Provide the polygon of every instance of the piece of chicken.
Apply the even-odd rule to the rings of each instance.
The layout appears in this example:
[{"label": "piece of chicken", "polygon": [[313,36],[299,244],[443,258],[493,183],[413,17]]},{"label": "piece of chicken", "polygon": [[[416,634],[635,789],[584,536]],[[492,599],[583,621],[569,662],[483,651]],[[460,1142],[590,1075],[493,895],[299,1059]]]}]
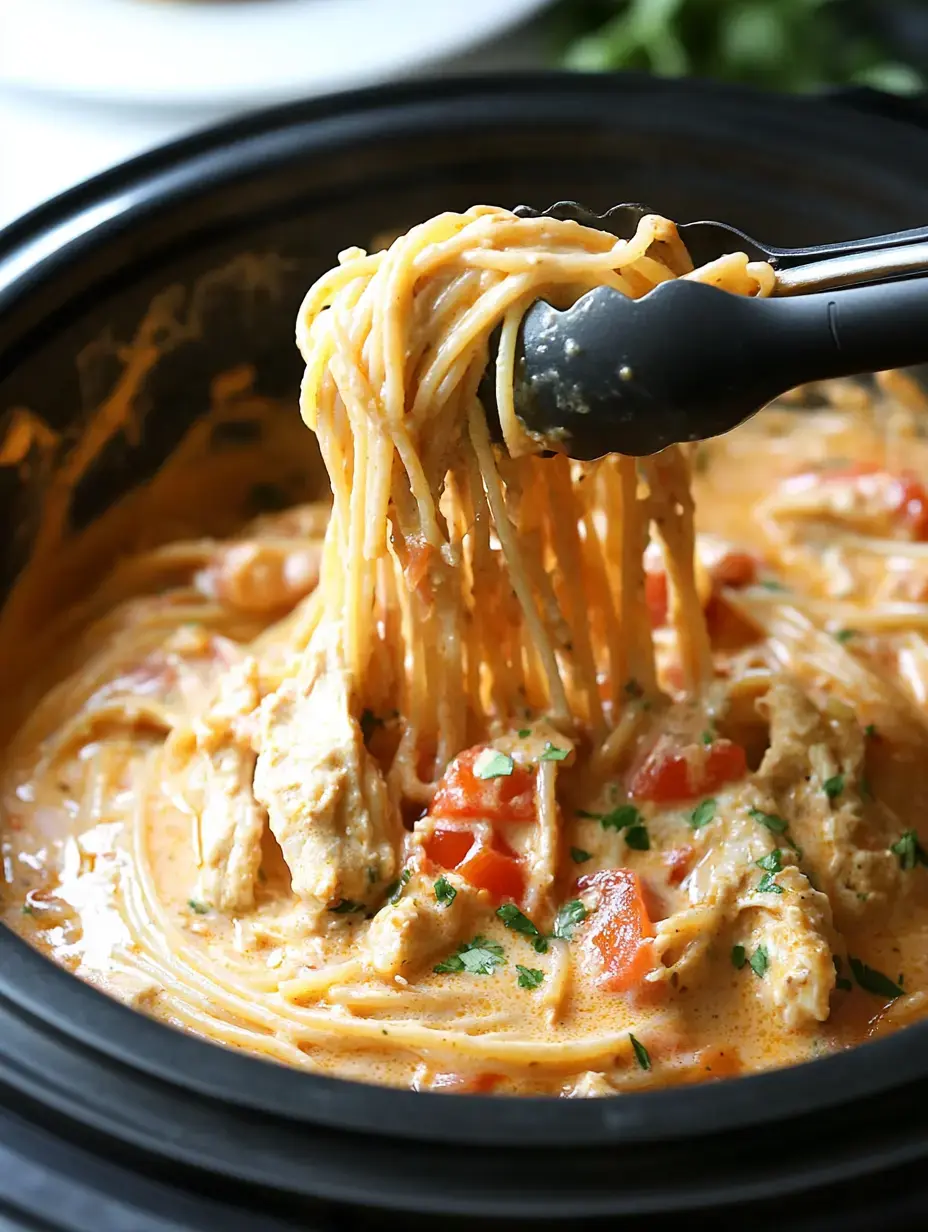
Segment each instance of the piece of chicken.
[{"label": "piece of chicken", "polygon": [[420,969],[433,959],[447,954],[462,940],[479,915],[488,913],[493,905],[485,892],[476,890],[462,878],[450,871],[441,874],[445,885],[455,892],[448,903],[449,889],[441,903],[436,896],[434,879],[417,872],[412,876],[395,903],[388,903],[375,915],[367,935],[366,942],[370,966],[381,976],[407,975]]}]

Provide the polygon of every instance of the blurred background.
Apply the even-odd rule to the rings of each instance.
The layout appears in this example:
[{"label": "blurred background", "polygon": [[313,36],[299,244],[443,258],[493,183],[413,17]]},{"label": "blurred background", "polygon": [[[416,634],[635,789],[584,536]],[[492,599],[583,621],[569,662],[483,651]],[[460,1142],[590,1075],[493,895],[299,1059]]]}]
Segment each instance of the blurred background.
[{"label": "blurred background", "polygon": [[0,227],[52,195],[113,164],[160,143],[246,109],[335,90],[434,73],[504,71],[557,66],[587,72],[626,70],[719,78],[790,91],[813,91],[851,84],[910,94],[928,88],[928,0],[163,0],[0,0]]}]

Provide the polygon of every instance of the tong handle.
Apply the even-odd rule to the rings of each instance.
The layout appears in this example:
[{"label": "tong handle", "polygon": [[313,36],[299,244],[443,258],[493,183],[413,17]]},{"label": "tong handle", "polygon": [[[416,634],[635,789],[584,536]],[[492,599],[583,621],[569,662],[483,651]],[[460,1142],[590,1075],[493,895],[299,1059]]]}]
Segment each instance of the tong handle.
[{"label": "tong handle", "polygon": [[875,252],[928,244],[928,227],[919,227],[856,240],[793,249],[761,246],[777,270],[787,270],[815,262]]}]

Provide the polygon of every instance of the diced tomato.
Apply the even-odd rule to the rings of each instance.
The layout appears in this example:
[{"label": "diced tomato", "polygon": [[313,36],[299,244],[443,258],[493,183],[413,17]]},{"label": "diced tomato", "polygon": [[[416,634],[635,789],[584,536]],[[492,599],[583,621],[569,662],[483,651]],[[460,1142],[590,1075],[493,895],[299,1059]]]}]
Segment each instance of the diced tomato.
[{"label": "diced tomato", "polygon": [[662,736],[632,777],[628,792],[633,798],[661,803],[690,800],[717,790],[726,784],[741,779],[748,772],[744,748],[726,739],[715,740],[708,746],[694,744],[682,749],[670,736]]},{"label": "diced tomato", "polygon": [[662,570],[658,572],[646,572],[645,577],[645,597],[652,627],[659,628],[667,623],[669,600],[667,576]]},{"label": "diced tomato", "polygon": [[461,1074],[452,1072],[436,1073],[429,1084],[428,1089],[465,1094],[484,1094],[492,1092],[504,1079],[503,1075],[490,1072],[484,1072],[472,1075]]},{"label": "diced tomato", "polygon": [[525,891],[525,875],[521,860],[486,845],[476,846],[457,868],[457,872],[476,888],[487,891],[496,902],[508,899],[520,901]]},{"label": "diced tomato", "polygon": [[635,872],[627,869],[613,869],[582,877],[577,884],[580,891],[594,890],[598,896],[598,901],[589,918],[586,934],[587,944],[597,952],[603,971],[603,986],[613,991],[626,991],[639,984],[654,965],[652,949],[648,942],[655,934],[646,906],[640,879]]},{"label": "diced tomato", "polygon": [[864,480],[863,484],[853,485],[865,496],[871,499],[876,497],[888,515],[897,519],[897,523],[916,541],[928,541],[928,491],[920,479],[909,471],[889,472],[873,462],[856,462],[841,467],[801,472],[789,482],[829,484],[842,481]]},{"label": "diced tomato", "polygon": [[913,477],[904,475],[900,479],[901,494],[900,513],[905,524],[910,530],[915,540],[922,541],[928,539],[928,493],[922,483]]},{"label": "diced tomato", "polygon": [[424,849],[429,859],[442,868],[455,870],[467,856],[475,841],[473,834],[466,830],[452,830],[437,828],[424,841]]},{"label": "diced tomato", "polygon": [[510,774],[482,780],[474,772],[474,763],[487,746],[480,745],[463,752],[450,763],[437,787],[429,812],[431,817],[451,819],[484,820],[496,823],[526,822],[535,820],[535,771],[515,765]]},{"label": "diced tomato", "polygon": [[668,880],[671,885],[676,886],[680,884],[687,875],[691,867],[694,854],[694,850],[689,844],[667,850],[663,856],[663,861],[668,869]]},{"label": "diced tomato", "polygon": [[755,579],[757,568],[757,562],[754,557],[747,553],[733,551],[725,554],[712,568],[711,575],[714,585],[719,586],[738,588],[750,585]]}]

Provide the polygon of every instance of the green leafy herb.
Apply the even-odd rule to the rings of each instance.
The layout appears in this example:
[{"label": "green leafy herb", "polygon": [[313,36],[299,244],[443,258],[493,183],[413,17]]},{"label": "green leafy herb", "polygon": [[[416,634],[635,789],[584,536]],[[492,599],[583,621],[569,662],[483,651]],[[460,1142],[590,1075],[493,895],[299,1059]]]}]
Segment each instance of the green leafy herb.
[{"label": "green leafy herb", "polygon": [[199,900],[191,898],[192,899],[188,899],[188,906],[195,914],[204,915],[209,913],[211,909],[210,905]]},{"label": "green leafy herb", "polygon": [[714,742],[715,736],[714,732],[710,729],[706,729],[701,736],[701,740],[704,745],[710,745]]},{"label": "green leafy herb", "polygon": [[692,812],[690,818],[690,823],[692,828],[697,831],[702,828],[713,820],[716,812],[717,802],[715,798],[706,798]]},{"label": "green leafy herb", "polygon": [[877,731],[875,724],[869,722],[864,729],[864,733],[867,738],[872,739],[876,737]]},{"label": "green leafy herb", "polygon": [[628,847],[634,850],[639,850],[646,851],[650,849],[650,842],[648,830],[644,824],[637,824],[627,829],[625,833],[625,840]]},{"label": "green leafy herb", "polygon": [[570,854],[571,858],[574,863],[581,864],[586,862],[593,858],[591,853],[583,849],[575,847],[570,847]]},{"label": "green leafy herb", "polygon": [[538,969],[528,968],[520,964],[516,964],[516,969],[518,973],[518,987],[529,990],[538,988],[542,983],[544,979],[544,972]]},{"label": "green leafy herb", "polygon": [[750,957],[749,962],[750,967],[758,978],[763,978],[769,967],[769,955],[765,946],[759,945]]},{"label": "green leafy herb", "polygon": [[928,866],[928,855],[919,843],[916,831],[908,829],[889,849],[898,856],[900,867],[904,870],[909,871],[913,869],[919,864]]},{"label": "green leafy herb", "polygon": [[465,973],[477,975],[488,975],[506,963],[503,949],[499,944],[491,942],[479,934],[470,941],[461,943],[453,954],[433,968],[435,973]]},{"label": "green leafy herb", "polygon": [[496,912],[497,917],[509,928],[532,939],[537,952],[544,953],[548,948],[546,939],[534,923],[513,903],[506,903],[499,907]]},{"label": "green leafy herb", "polygon": [[834,637],[838,642],[843,644],[847,642],[857,635],[857,631],[850,628],[843,628],[835,632]]},{"label": "green leafy herb", "polygon": [[572,940],[576,928],[587,916],[588,912],[581,900],[575,899],[564,903],[559,909],[555,919],[553,935],[556,939]]},{"label": "green leafy herb", "polygon": [[557,762],[562,761],[569,756],[569,750],[560,748],[548,741],[538,760],[544,761]]},{"label": "green leafy herb", "polygon": [[[387,887],[386,896],[388,901],[391,905],[395,905],[401,897],[403,892],[411,877],[411,869],[403,869],[398,878]],[[340,907],[335,910],[340,910]]]},{"label": "green leafy herb", "polygon": [[838,955],[834,955],[833,959],[836,976],[836,988],[843,991],[851,991],[853,987],[852,981],[843,974],[843,964],[842,960]]},{"label": "green leafy herb", "polygon": [[759,584],[769,591],[778,592],[782,592],[787,589],[782,583],[774,579],[766,578],[768,579],[761,579]]},{"label": "green leafy herb", "polygon": [[802,848],[788,835],[785,836],[787,843],[790,847],[797,855],[797,859],[801,860],[803,856]]},{"label": "green leafy herb", "polygon": [[875,995],[891,1000],[903,995],[904,991],[900,983],[895,983],[886,975],[868,966],[858,959],[848,955],[848,960],[855,980],[862,989]]},{"label": "green leafy herb", "polygon": [[531,729],[521,729],[516,733],[520,739],[525,739],[531,736]]},{"label": "green leafy herb", "polygon": [[356,913],[364,910],[364,904],[350,899],[342,899],[339,903],[328,909],[332,912],[339,915]]},{"label": "green leafy herb", "polygon": [[744,967],[747,960],[746,951],[744,945],[737,944],[732,947],[731,954],[731,960],[733,965],[736,969],[740,970]]},{"label": "green leafy herb", "polygon": [[757,893],[768,893],[781,894],[784,892],[782,887],[777,884],[770,873],[765,873],[756,887]]},{"label": "green leafy herb", "polygon": [[34,915],[34,907],[29,903],[24,903],[21,909],[21,912],[23,915],[32,916]]},{"label": "green leafy herb", "polygon": [[457,891],[453,885],[442,874],[434,884],[434,894],[436,899],[439,904],[446,907],[450,907],[457,895]]},{"label": "green leafy herb", "polygon": [[823,785],[823,789],[829,800],[833,801],[839,797],[844,791],[845,783],[844,775],[839,773],[827,779]]},{"label": "green leafy herb", "polygon": [[490,748],[485,748],[476,758],[474,764],[474,775],[483,780],[512,775],[514,767],[513,759],[503,752]]},{"label": "green leafy herb", "polygon": [[629,1038],[631,1042],[638,1065],[643,1071],[649,1071],[651,1068],[651,1060],[648,1051],[642,1043],[629,1031]]},{"label": "green leafy herb", "polygon": [[604,830],[611,830],[621,831],[627,828],[643,824],[643,816],[634,805],[624,804],[603,815],[590,815],[598,817]]},{"label": "green leafy herb", "polygon": [[761,824],[774,833],[783,834],[788,828],[788,823],[782,818],[777,815],[764,812],[764,811],[751,807],[748,811],[751,818]]},{"label": "green leafy herb", "polygon": [[384,720],[379,717],[371,710],[367,708],[362,711],[359,722],[362,735],[364,742],[368,743],[377,729],[384,727]]},{"label": "green leafy herb", "polygon": [[776,873],[782,870],[782,852],[778,847],[755,862],[758,867],[770,873]]}]

